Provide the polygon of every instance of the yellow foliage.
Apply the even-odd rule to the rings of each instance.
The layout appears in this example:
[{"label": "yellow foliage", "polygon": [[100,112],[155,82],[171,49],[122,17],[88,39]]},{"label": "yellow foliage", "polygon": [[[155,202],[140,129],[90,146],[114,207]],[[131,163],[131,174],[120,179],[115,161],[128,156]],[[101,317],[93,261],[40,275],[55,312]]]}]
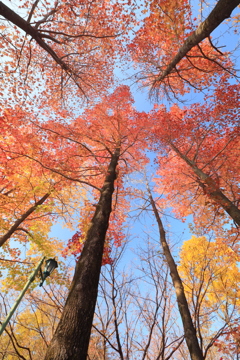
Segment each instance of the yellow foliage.
[{"label": "yellow foliage", "polygon": [[239,257],[235,252],[220,239],[211,242],[206,239],[206,237],[193,237],[184,243],[180,255],[181,259],[179,269],[180,274],[184,282],[187,294],[188,293],[194,294],[202,299],[204,305],[210,308],[213,304],[220,303],[228,303],[236,306],[240,306],[240,293],[239,289],[240,281],[240,273],[238,265]]}]

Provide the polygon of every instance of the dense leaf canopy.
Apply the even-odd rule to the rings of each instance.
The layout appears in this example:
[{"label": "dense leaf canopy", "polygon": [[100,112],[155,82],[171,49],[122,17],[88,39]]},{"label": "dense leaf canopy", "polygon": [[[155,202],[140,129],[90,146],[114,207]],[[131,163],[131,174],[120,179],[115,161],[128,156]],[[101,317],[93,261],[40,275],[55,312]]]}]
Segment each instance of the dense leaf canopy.
[{"label": "dense leaf canopy", "polygon": [[[239,330],[239,314],[240,138],[238,58],[237,36],[239,32],[238,0],[201,1],[199,6],[187,0],[174,1],[166,0],[85,0],[81,1],[47,0],[0,2],[0,129],[0,230],[1,322],[24,285],[32,269],[42,255],[59,260],[59,267],[40,291],[33,284],[2,336],[0,351],[3,359],[56,360],[160,359],[199,360],[237,360],[240,353]],[[179,241],[175,227],[176,222],[187,222],[192,233],[186,231]],[[53,226],[59,229],[63,225],[68,228],[67,238],[60,229],[57,236],[52,232]],[[152,109],[139,112],[134,98],[140,98],[141,108]],[[132,236],[134,250],[125,250]],[[135,265],[128,260],[136,257]]]}]

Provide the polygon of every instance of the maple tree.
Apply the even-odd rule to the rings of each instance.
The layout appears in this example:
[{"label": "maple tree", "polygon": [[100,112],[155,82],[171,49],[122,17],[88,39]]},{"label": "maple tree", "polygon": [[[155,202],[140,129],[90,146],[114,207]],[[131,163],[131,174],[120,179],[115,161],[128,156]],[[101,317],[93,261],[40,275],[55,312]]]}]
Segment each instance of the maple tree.
[{"label": "maple tree", "polygon": [[[84,0],[80,5],[74,2],[45,2],[40,5],[38,1],[24,3],[15,11],[2,2],[0,4],[0,14],[4,20],[1,25],[2,33],[1,40],[4,58],[2,66],[2,72],[9,80],[9,101],[15,102],[15,95],[20,100],[24,101],[29,97],[28,93],[32,91],[35,104],[41,92],[41,100],[59,102],[60,98],[65,100],[70,106],[68,99],[72,95],[72,103],[78,89],[80,94],[91,98],[102,93],[104,89],[111,87],[113,83],[113,71],[115,60],[124,57],[125,45],[129,44],[129,33],[138,23],[136,17],[140,8],[144,6],[143,13],[148,13],[148,7],[140,1],[136,4],[130,1],[123,2],[113,1],[108,2],[102,1],[98,3]],[[134,61],[145,69],[142,76],[157,92],[160,84],[176,93],[182,93],[187,90],[189,84],[198,89],[208,86],[211,82],[211,78],[222,71],[223,67],[232,70],[232,64],[222,52],[213,45],[209,35],[221,22],[230,16],[235,7],[239,4],[239,0],[229,1],[220,0],[205,20],[197,26],[196,19],[192,19],[190,6],[187,1],[183,0],[177,4],[163,1],[159,5],[157,1],[151,1],[149,7],[150,15],[145,17],[142,25],[129,45],[129,51]],[[22,17],[18,14],[23,9],[27,9]],[[31,99],[28,104],[32,103]]]},{"label": "maple tree", "polygon": [[[71,148],[72,153],[67,153],[67,161],[65,169],[65,174],[69,171],[74,172],[76,167],[76,158],[80,149],[79,145],[83,143],[82,147],[91,155],[90,160],[86,165],[90,173],[97,172],[97,177],[93,178],[94,190],[98,194],[93,197],[97,200],[96,208],[85,235],[84,246],[77,264],[70,291],[59,324],[46,354],[46,359],[59,359],[67,357],[82,359],[86,358],[97,294],[98,284],[106,234],[112,209],[112,200],[114,189],[114,182],[121,190],[123,176],[145,164],[146,160],[141,150],[146,147],[144,133],[140,126],[136,127],[137,122],[146,120],[145,114],[138,113],[132,107],[132,99],[127,86],[118,87],[113,94],[105,98],[102,102],[86,112],[72,124],[59,128],[58,136],[62,135],[61,130],[65,130],[63,134],[70,141],[77,144]],[[129,164],[127,168],[125,164]],[[99,185],[102,181],[103,185]]]},{"label": "maple tree", "polygon": [[[124,224],[130,207],[129,200],[138,196],[139,192],[126,187],[125,182],[134,171],[142,171],[147,162],[144,152],[149,148],[157,152],[157,174],[162,177],[156,181],[156,191],[165,194],[160,204],[166,208],[171,207],[181,220],[193,214],[196,232],[214,231],[222,246],[214,248],[223,264],[229,264],[229,245],[236,257],[239,249],[237,242],[240,221],[239,202],[239,126],[237,114],[239,86],[231,80],[235,73],[233,60],[228,52],[221,52],[209,34],[229,16],[240,1],[219,0],[203,22],[193,18],[190,3],[184,0],[174,2],[167,0],[145,2],[117,1],[41,1],[16,3],[15,9],[0,2],[1,28],[1,73],[3,77],[1,127],[0,143],[1,173],[0,187],[2,266],[8,272],[3,275],[3,289],[20,290],[26,277],[23,273],[22,256],[26,260],[38,258],[39,251],[52,256],[75,256],[77,265],[66,303],[61,309],[63,315],[55,317],[54,326],[45,325],[52,315],[53,308],[46,306],[32,313],[28,310],[21,315],[23,327],[8,328],[4,341],[5,351],[15,352],[20,358],[33,356],[26,338],[35,336],[28,322],[42,324],[37,330],[45,340],[40,357],[48,345],[46,359],[86,359],[97,294],[101,265],[107,264],[113,293],[109,299],[104,292],[106,306],[112,307],[114,316],[113,333],[92,333],[91,357],[107,356],[106,344],[111,345],[114,353],[122,359],[131,347],[144,357],[169,358],[174,354],[183,358],[201,359],[214,353],[213,341],[223,353],[237,346],[237,319],[221,332],[221,342],[217,343],[213,337],[209,340],[205,325],[193,313],[172,255],[166,240],[162,222],[157,211],[158,202],[151,201],[159,227],[163,246],[175,289],[188,349],[185,347],[181,333],[167,341],[168,330],[165,313],[157,314],[157,309],[167,306],[166,284],[169,276],[163,280],[155,263],[148,263],[156,293],[162,288],[164,295],[154,298],[139,293],[134,298],[138,305],[139,325],[151,330],[140,346],[137,339],[126,339],[119,321],[125,317],[127,333],[131,332],[127,304],[117,308],[114,290],[124,295],[125,282],[118,284],[115,280],[114,258],[111,254],[113,245],[120,246],[125,237]],[[185,107],[175,104],[170,109],[158,104],[148,116],[133,109],[133,99],[127,86],[120,86],[110,96],[105,93],[115,82],[114,66],[129,59],[129,55],[140,72],[140,80],[159,96],[161,88],[173,92],[173,96],[184,95],[193,87],[196,91],[209,89],[204,101]],[[222,282],[217,280],[209,285],[214,296],[202,298],[203,310],[210,309],[212,315],[215,308],[211,303],[219,301],[235,307],[234,317],[237,311],[238,296],[232,283],[232,294],[224,278]],[[67,245],[48,237],[52,225],[60,219],[75,231]],[[83,111],[79,108],[83,97],[89,97],[88,107]],[[208,262],[213,253],[205,251],[205,257]],[[238,270],[231,268],[234,279]],[[59,272],[55,278],[62,285]],[[161,347],[157,345],[161,333]],[[205,311],[203,319],[209,320]],[[164,324],[160,329],[156,323]],[[46,327],[46,333],[39,328]]]},{"label": "maple tree", "polygon": [[[209,15],[198,27],[192,34],[187,37],[184,43],[175,56],[170,62],[167,67],[163,72],[155,81],[154,86],[156,86],[156,83],[163,81],[165,77],[167,77],[173,70],[178,71],[175,70],[176,66],[184,57],[189,58],[188,52],[195,46],[199,45],[201,41],[207,38],[211,41],[209,37],[212,32],[216,27],[220,25],[221,22],[230,17],[232,12],[239,4],[239,0],[233,1],[229,1],[219,0]],[[207,57],[202,50],[202,56],[207,58]],[[210,58],[207,60],[211,60]]]},{"label": "maple tree", "polygon": [[[76,195],[79,203],[79,197],[85,193],[79,186],[63,180],[61,176],[52,175],[52,172],[42,168],[37,162],[33,162],[31,158],[34,154],[34,142],[37,141],[37,137],[27,119],[27,115],[18,109],[12,111],[7,109],[1,118],[1,125],[2,131],[0,141],[1,165],[1,194],[0,198],[1,214],[1,233],[0,244],[3,248],[3,258],[17,259],[20,260],[23,252],[19,248],[20,244],[28,247],[29,242],[32,248],[44,253],[49,256],[52,256],[61,249],[62,245],[55,240],[49,238],[48,234],[53,223],[59,218],[66,220],[79,208],[76,202]],[[11,239],[12,243],[18,244],[18,249],[6,243]]]},{"label": "maple tree", "polygon": [[150,87],[151,91],[158,96],[162,89],[167,93],[172,92],[175,96],[179,94],[183,95],[185,92],[189,92],[191,87],[197,90],[201,90],[210,86],[215,79],[224,69],[233,74],[232,64],[228,59],[228,53],[224,53],[214,46],[210,37],[211,32],[230,16],[232,12],[239,4],[238,0],[232,1],[219,0],[216,5],[204,21],[197,25],[197,18],[192,18],[192,10],[189,2],[184,0],[176,2],[162,1],[161,2],[152,0],[149,6],[149,15],[144,19],[142,27],[137,31],[133,40],[129,45],[129,50],[132,58],[136,65],[141,69],[137,77],[146,86]]},{"label": "maple tree", "polygon": [[[152,113],[153,130],[156,135],[160,152],[158,159],[159,167],[158,174],[162,177],[157,182],[158,191],[163,192],[173,207],[173,211],[180,217],[184,217],[191,213],[194,217],[195,222],[199,228],[207,228],[212,222],[213,217],[221,222],[229,222],[229,218],[225,216],[223,210],[231,217],[236,225],[240,225],[240,212],[238,208],[239,180],[239,159],[238,155],[239,143],[239,127],[237,110],[239,101],[238,94],[238,85],[231,85],[224,78],[216,88],[215,93],[205,97],[205,105],[195,104],[182,109],[174,104],[168,112],[164,106],[157,106]],[[233,235],[237,232],[233,230]]]},{"label": "maple tree", "polygon": [[[79,96],[90,98],[101,94],[113,84],[113,68],[117,52],[121,50],[121,46],[128,27],[132,27],[134,23],[134,6],[131,2],[105,1],[96,2],[85,0],[80,3],[73,1],[46,1],[42,2],[36,1],[28,1],[19,3],[16,12],[0,1],[0,14],[3,18],[1,25],[2,34],[1,38],[2,55],[4,60],[1,66],[1,72],[8,81],[8,86],[5,85],[4,93],[8,92],[8,101],[15,103],[15,97],[20,101],[26,102],[31,91],[32,98],[28,103],[29,107],[33,100],[36,105],[41,93],[41,100],[46,102],[51,101],[56,103],[63,99],[69,104],[69,96],[75,97],[77,92]],[[121,41],[117,38],[121,35]]]},{"label": "maple tree", "polygon": [[[116,177],[116,168],[119,156],[123,164],[136,161],[134,171],[143,165],[146,161],[140,150],[146,145],[140,128],[135,127],[142,115],[143,120],[147,117],[136,112],[131,106],[132,101],[128,88],[124,86],[117,89],[113,95],[105,99],[102,105],[95,106],[92,110],[88,110],[83,116],[70,125],[59,123],[57,134],[55,130],[57,123],[50,120],[43,125],[35,121],[30,132],[26,123],[15,131],[21,135],[18,142],[19,146],[9,149],[6,145],[1,149],[11,158],[23,159],[31,164],[40,173],[50,181],[51,187],[62,186],[61,178],[88,185],[96,191],[92,193],[93,198],[98,198],[99,190],[99,182],[105,180],[101,193],[100,201],[103,205],[96,205],[96,210],[93,219],[98,219],[99,215],[105,222],[104,228],[102,219],[98,226],[100,230],[92,229],[93,234],[97,233],[101,239],[101,244],[95,237],[96,248],[100,247],[98,252],[92,251],[94,260],[92,260],[93,266],[97,265],[97,272],[95,288],[95,298],[102,258],[103,245],[108,224],[108,220],[111,210],[113,183]],[[19,226],[24,220],[29,221],[29,217],[24,215],[24,219],[22,217],[14,223],[4,241],[15,231],[21,230]],[[118,200],[115,206],[120,203],[122,182],[119,176],[117,196]],[[123,221],[124,216],[119,213],[119,217],[113,216],[112,226]],[[120,234],[110,229],[110,237],[116,237],[116,243],[121,239]],[[107,239],[104,253],[109,254],[109,245]],[[95,299],[93,298],[90,310],[93,316]],[[91,318],[88,318],[89,334],[84,333],[89,337],[91,326]],[[127,170],[123,170],[121,176],[133,170],[130,166]],[[111,159],[108,171],[106,167],[106,160]],[[87,229],[86,236],[91,239],[92,234]],[[87,286],[89,281],[89,273],[85,279]],[[127,119],[123,119],[123,114],[128,113]],[[87,349],[87,343],[84,339],[85,352]],[[34,210],[38,210],[38,203],[34,206]],[[131,152],[132,146],[136,146],[135,151]],[[24,130],[27,130],[27,135],[24,139]],[[40,246],[44,246],[45,242],[41,241]],[[27,211],[28,216],[34,211]],[[97,120],[94,125],[94,119],[97,115]],[[139,155],[142,160],[142,165],[139,161]],[[26,114],[22,121],[27,120]],[[118,169],[125,169],[122,165]],[[110,100],[111,107],[107,106]],[[85,133],[81,130],[85,127]],[[44,212],[49,209],[43,208]]]}]

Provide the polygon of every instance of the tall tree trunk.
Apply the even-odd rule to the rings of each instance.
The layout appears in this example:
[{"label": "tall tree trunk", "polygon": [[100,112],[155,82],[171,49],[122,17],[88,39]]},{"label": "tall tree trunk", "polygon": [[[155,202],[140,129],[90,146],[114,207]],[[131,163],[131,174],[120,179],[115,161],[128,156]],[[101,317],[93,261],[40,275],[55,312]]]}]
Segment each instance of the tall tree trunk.
[{"label": "tall tree trunk", "polygon": [[232,203],[232,201],[227,198],[222,192],[213,179],[196,166],[196,164],[185,155],[180,152],[180,151],[173,143],[169,142],[169,144],[174,151],[191,167],[198,178],[202,183],[200,181],[200,185],[201,185],[203,189],[205,189],[210,199],[211,199],[225,210],[238,226],[240,226],[240,209]]},{"label": "tall tree trunk", "polygon": [[114,182],[116,178],[116,169],[120,154],[120,149],[118,146],[111,158],[104,184],[101,190],[101,195],[87,233],[84,247],[81,255],[76,267],[74,276],[66,303],[58,326],[45,356],[45,360],[86,360],[97,295],[105,238],[108,227],[112,203],[112,197],[114,190]]},{"label": "tall tree trunk", "polygon": [[165,231],[160,217],[155,203],[152,197],[150,190],[148,188],[150,201],[158,225],[160,234],[160,240],[166,260],[170,270],[170,273],[175,290],[177,299],[178,306],[184,329],[185,338],[190,355],[192,360],[204,360],[203,354],[198,342],[196,332],[189,309],[185,294],[183,285],[180,277],[178,272],[176,264],[172,256],[168,245],[166,239],[165,235]]}]

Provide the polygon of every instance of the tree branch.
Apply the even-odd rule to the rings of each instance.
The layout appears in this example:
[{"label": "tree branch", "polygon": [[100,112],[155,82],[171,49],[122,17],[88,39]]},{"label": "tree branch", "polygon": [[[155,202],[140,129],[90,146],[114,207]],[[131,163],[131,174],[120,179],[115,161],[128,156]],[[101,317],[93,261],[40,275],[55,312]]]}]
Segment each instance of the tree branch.
[{"label": "tree branch", "polygon": [[207,18],[203,21],[193,33],[187,38],[175,57],[172,60],[164,71],[158,77],[154,82],[152,88],[156,87],[160,83],[175,69],[177,64],[183,59],[192,48],[200,43],[204,39],[209,37],[212,32],[226,19],[230,17],[233,10],[239,5],[240,1],[238,0],[219,0],[218,2]]}]

